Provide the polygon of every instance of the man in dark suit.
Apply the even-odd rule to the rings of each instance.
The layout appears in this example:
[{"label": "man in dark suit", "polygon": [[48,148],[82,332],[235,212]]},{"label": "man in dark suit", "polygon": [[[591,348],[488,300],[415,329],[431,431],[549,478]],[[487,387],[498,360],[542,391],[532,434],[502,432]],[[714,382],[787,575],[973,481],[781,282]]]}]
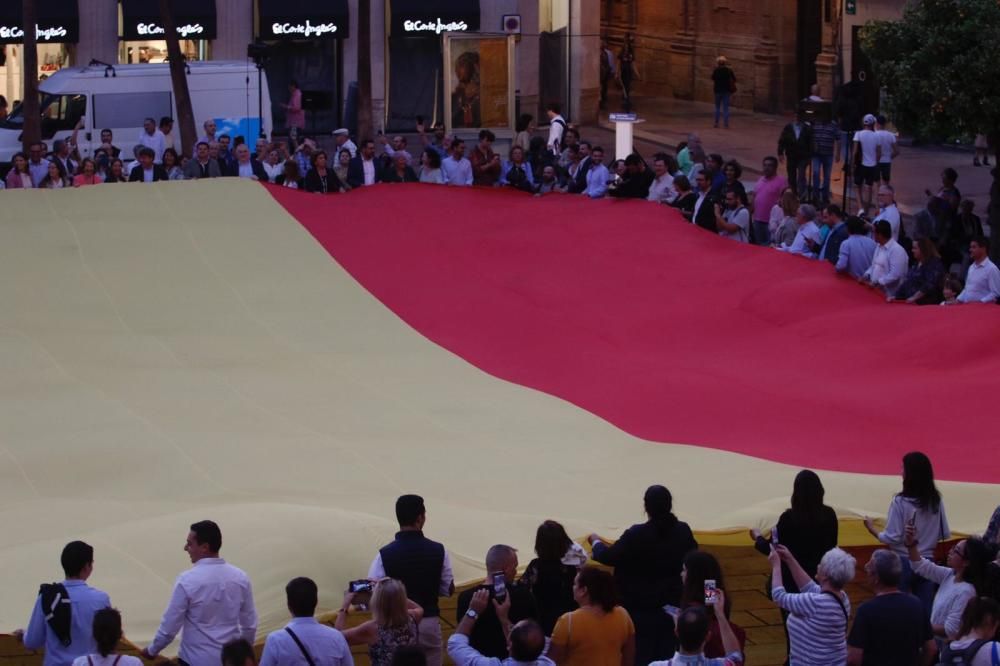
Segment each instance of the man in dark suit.
[{"label": "man in dark suit", "polygon": [[210,147],[207,142],[202,141],[197,144],[195,159],[189,160],[184,169],[184,173],[185,179],[217,178],[222,175],[218,160],[212,159],[209,151]]},{"label": "man in dark suit", "polygon": [[351,159],[348,169],[347,179],[351,189],[380,182],[381,176],[379,166],[374,158],[375,150],[375,143],[370,140],[364,140],[361,144],[357,156]]},{"label": "man in dark suit", "polygon": [[251,158],[249,147],[245,144],[240,144],[235,151],[235,161],[226,175],[233,177],[251,178],[264,182],[268,181],[267,175],[261,163],[257,160]]},{"label": "man in dark suit", "polygon": [[155,152],[152,148],[142,147],[138,152],[138,164],[132,168],[129,178],[129,182],[150,182],[165,181],[169,179],[166,170],[160,165],[154,164]]},{"label": "man in dark suit", "polygon": [[824,220],[830,230],[818,254],[820,260],[826,260],[836,265],[838,261],[841,244],[848,238],[849,232],[842,210],[836,204],[830,204],[823,211]]},{"label": "man in dark suit", "polygon": [[714,206],[716,202],[711,194],[712,181],[709,173],[703,170],[697,173],[695,180],[695,189],[698,195],[693,215],[693,222],[698,226],[713,233],[718,233],[717,223]]},{"label": "man in dark suit", "polygon": [[590,156],[591,144],[586,141],[580,141],[577,145],[581,158],[578,168],[574,177],[568,184],[568,191],[571,193],[581,193],[587,190],[587,175],[590,169],[593,165],[593,161]]},{"label": "man in dark suit", "polygon": [[646,199],[649,193],[649,189],[655,177],[653,173],[638,154],[634,153],[625,158],[626,172],[621,183],[613,187],[609,187],[608,193],[610,197]]},{"label": "man in dark suit", "polygon": [[813,132],[811,127],[805,120],[804,114],[800,110],[795,120],[784,127],[779,138],[778,147],[778,158],[786,163],[788,184],[801,196],[804,194],[806,185],[806,169],[811,157],[813,146]]}]

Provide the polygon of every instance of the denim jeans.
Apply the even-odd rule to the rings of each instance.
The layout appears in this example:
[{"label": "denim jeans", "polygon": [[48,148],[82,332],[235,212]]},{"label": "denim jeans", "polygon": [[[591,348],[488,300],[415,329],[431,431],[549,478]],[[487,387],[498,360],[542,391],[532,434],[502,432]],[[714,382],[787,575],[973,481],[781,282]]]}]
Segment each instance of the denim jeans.
[{"label": "denim jeans", "polygon": [[753,220],[752,224],[753,234],[753,240],[754,244],[764,246],[770,245],[770,241],[769,222],[757,220]]},{"label": "denim jeans", "polygon": [[[825,203],[830,201],[830,196],[831,176],[833,165],[833,156],[814,156],[812,158],[812,190],[814,197],[819,197],[819,200]],[[820,181],[820,172],[821,166],[823,171],[822,178],[822,185]]]},{"label": "denim jeans", "polygon": [[729,122],[729,110],[731,94],[729,93],[715,93],[715,125],[719,125],[720,115],[720,110],[724,121],[724,125],[728,128]]}]

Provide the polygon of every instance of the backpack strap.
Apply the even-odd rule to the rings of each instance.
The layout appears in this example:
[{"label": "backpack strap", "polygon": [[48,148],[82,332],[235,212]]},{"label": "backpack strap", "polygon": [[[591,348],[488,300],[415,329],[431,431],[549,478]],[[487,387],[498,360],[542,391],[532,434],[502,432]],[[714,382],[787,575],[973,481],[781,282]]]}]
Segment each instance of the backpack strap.
[{"label": "backpack strap", "polygon": [[849,615],[845,605],[843,601],[840,596],[833,592],[828,590],[822,590],[821,593],[827,595],[828,595],[836,600],[844,616],[845,620],[845,624],[849,622]]},{"label": "backpack strap", "polygon": [[118,654],[120,655],[117,655],[112,665],[113,666],[118,666],[120,659],[121,661],[122,655]]},{"label": "backpack strap", "polygon": [[306,660],[309,666],[316,666],[314,661],[299,638],[290,627],[286,627],[285,630],[292,638],[300,650],[303,656]]}]

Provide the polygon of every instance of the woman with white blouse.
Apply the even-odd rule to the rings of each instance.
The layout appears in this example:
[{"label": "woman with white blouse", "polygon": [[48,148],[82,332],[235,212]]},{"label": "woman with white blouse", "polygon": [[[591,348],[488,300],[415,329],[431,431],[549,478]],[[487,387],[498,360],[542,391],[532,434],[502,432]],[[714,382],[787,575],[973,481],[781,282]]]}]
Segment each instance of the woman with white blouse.
[{"label": "woman with white blouse", "polygon": [[121,615],[118,610],[111,608],[105,608],[95,613],[93,620],[93,636],[98,649],[97,653],[76,658],[71,666],[142,666],[142,661],[136,657],[114,653],[123,635]]}]

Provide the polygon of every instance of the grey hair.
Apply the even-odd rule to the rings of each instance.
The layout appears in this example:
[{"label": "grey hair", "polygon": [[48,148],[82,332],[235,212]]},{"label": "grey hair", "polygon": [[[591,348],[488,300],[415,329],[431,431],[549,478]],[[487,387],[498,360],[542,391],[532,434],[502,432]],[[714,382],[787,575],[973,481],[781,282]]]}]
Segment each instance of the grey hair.
[{"label": "grey hair", "polygon": [[880,549],[873,552],[872,559],[874,574],[880,583],[888,587],[895,587],[899,585],[902,573],[902,564],[899,555],[887,549]]},{"label": "grey hair", "polygon": [[501,571],[506,568],[511,559],[516,557],[517,550],[512,547],[507,545],[499,544],[491,547],[488,551],[485,560],[486,567],[489,573],[493,573]]},{"label": "grey hair", "polygon": [[818,566],[818,572],[827,577],[832,585],[838,589],[841,589],[854,578],[856,569],[856,559],[848,553],[837,546],[824,554]]},{"label": "grey hair", "polygon": [[809,204],[802,204],[799,208],[799,212],[805,219],[810,221],[815,220],[817,213],[815,207]]}]

